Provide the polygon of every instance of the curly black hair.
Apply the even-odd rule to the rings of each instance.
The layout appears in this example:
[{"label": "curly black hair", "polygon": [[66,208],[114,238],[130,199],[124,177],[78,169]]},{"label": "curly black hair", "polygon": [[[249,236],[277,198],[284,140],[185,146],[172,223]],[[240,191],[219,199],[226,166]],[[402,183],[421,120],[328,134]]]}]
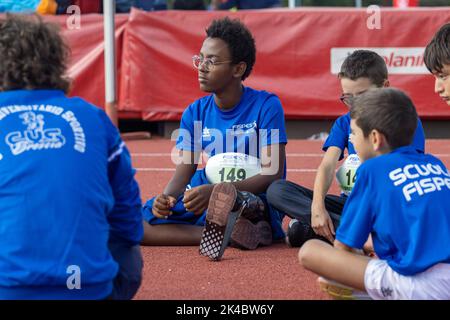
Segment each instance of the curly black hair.
[{"label": "curly black hair", "polygon": [[339,78],[347,78],[354,81],[359,78],[364,77],[369,78],[372,83],[379,87],[383,87],[384,81],[388,79],[388,72],[386,64],[384,60],[381,56],[374,52],[369,50],[356,50],[345,59],[341,67],[341,69],[338,75]]},{"label": "curly black hair", "polygon": [[445,64],[450,64],[450,23],[447,23],[440,28],[436,33],[433,38],[427,46],[424,53],[424,61],[426,66],[430,72],[436,71],[441,72]]},{"label": "curly black hair", "polygon": [[254,38],[249,30],[240,20],[236,19],[231,20],[227,16],[226,18],[214,20],[206,30],[207,37],[212,38],[218,38],[226,42],[230,51],[232,61],[235,65],[240,62],[245,62],[247,66],[246,70],[241,79],[244,80],[250,75],[256,60],[256,48]]},{"label": "curly black hair", "polygon": [[5,18],[0,19],[0,91],[6,91],[24,89],[59,89],[67,93],[71,82],[64,75],[66,71],[66,66],[69,53],[69,49],[59,34],[59,29],[57,25],[44,22],[38,15],[32,15],[26,16],[7,14]]}]

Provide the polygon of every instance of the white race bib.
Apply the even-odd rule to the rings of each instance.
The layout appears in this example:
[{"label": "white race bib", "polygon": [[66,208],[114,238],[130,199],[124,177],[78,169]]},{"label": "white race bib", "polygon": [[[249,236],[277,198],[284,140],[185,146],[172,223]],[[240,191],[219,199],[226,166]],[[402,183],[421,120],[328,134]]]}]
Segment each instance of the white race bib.
[{"label": "white race bib", "polygon": [[206,164],[205,171],[207,179],[211,183],[230,182],[241,181],[260,173],[261,169],[260,161],[255,157],[240,153],[228,152],[215,155],[209,159]]},{"label": "white race bib", "polygon": [[342,166],[337,170],[336,174],[336,178],[341,189],[343,194],[349,195],[353,188],[356,178],[356,171],[359,166],[361,162],[359,158],[356,154],[350,154],[345,160]]}]

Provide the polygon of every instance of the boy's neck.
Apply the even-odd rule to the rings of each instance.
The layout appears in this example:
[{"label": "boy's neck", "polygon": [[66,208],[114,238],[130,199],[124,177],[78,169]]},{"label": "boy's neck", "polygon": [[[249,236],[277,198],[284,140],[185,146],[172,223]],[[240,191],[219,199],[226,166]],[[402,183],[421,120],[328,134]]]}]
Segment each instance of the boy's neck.
[{"label": "boy's neck", "polygon": [[231,109],[237,105],[240,101],[243,93],[243,89],[244,89],[240,81],[238,83],[231,85],[220,92],[216,92],[214,96],[214,98],[215,102],[220,109],[225,110]]},{"label": "boy's neck", "polygon": [[390,146],[386,145],[384,145],[384,146],[377,150],[375,152],[376,155],[374,156],[379,156],[385,154],[391,153],[393,150]]}]

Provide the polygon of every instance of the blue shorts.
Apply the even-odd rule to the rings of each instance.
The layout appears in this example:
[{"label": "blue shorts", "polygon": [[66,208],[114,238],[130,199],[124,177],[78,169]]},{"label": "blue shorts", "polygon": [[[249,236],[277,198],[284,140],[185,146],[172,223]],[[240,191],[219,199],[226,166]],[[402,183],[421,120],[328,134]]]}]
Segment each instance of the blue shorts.
[{"label": "blue shorts", "polygon": [[[204,226],[206,217],[206,211],[201,215],[195,215],[191,212],[187,212],[183,204],[183,195],[179,195],[176,203],[172,210],[173,214],[164,219],[156,218],[152,213],[152,207],[155,197],[147,201],[143,207],[143,219],[152,225],[165,224],[182,224]],[[282,221],[284,215],[269,205],[266,198],[266,193],[258,194],[258,195],[269,209],[270,220],[272,228],[273,238],[275,240],[284,238],[284,232],[281,225]],[[194,175],[186,189],[192,188],[209,183],[206,177],[204,170],[198,170]]]}]

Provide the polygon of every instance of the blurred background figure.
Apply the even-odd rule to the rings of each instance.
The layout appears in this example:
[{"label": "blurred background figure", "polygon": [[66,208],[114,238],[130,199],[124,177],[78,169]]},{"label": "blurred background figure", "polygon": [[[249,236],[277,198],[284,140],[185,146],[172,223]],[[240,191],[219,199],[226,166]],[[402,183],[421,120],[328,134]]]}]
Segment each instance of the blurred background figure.
[{"label": "blurred background figure", "polygon": [[176,10],[206,10],[206,8],[205,4],[203,0],[175,0],[173,4],[173,9]]},{"label": "blurred background figure", "polygon": [[0,13],[4,12],[23,13],[28,13],[37,12],[43,14],[55,14],[57,9],[57,4],[55,0],[19,0],[21,1],[13,0],[0,0]]},{"label": "blurred background figure", "polygon": [[72,0],[56,0],[57,5],[56,14],[65,14],[67,13],[67,9],[71,4],[72,6]]},{"label": "blurred background figure", "polygon": [[148,11],[168,10],[167,9],[167,1],[165,0],[116,0],[116,12],[119,13],[125,13],[130,12],[132,6],[133,7],[143,10]]},{"label": "blurred background figure", "polygon": [[[38,7],[36,4],[33,8],[31,5],[29,11],[36,11],[42,14],[48,13],[55,14],[66,14],[68,9],[71,5],[75,5],[79,7],[82,14],[93,13],[103,13],[103,0],[24,0],[14,2],[16,7],[18,7],[17,3],[28,2],[40,3]],[[132,7],[147,11],[151,11],[166,10],[168,7],[167,0],[116,0],[116,13],[129,13]],[[2,10],[2,4],[10,2],[13,3],[13,0],[0,0],[0,13]],[[187,2],[198,2],[196,1],[184,1]],[[49,8],[53,10],[47,9],[46,13],[45,8]],[[37,7],[37,10],[33,9]],[[40,11],[39,8],[43,8]]]},{"label": "blurred background figure", "polygon": [[66,14],[68,9],[71,5],[75,5],[79,7],[82,14],[93,13],[101,13],[102,11],[102,0],[56,0],[57,6],[56,10],[56,14]]},{"label": "blurred background figure", "polygon": [[240,9],[259,9],[268,8],[281,7],[281,0],[211,0],[211,8],[214,10],[228,10],[233,8]]}]

